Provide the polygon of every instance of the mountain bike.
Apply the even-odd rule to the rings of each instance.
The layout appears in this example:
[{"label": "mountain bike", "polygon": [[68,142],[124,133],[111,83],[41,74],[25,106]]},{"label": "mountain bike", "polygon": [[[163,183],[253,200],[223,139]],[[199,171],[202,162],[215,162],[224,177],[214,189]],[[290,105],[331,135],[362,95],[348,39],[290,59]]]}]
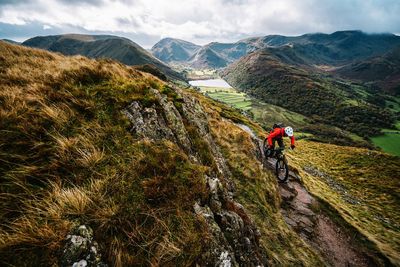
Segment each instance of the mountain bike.
[{"label": "mountain bike", "polygon": [[268,150],[266,145],[265,144],[266,140],[264,140],[264,144],[263,145],[265,158],[266,160],[270,157],[276,159],[275,168],[275,174],[279,182],[283,183],[287,181],[288,180],[289,172],[288,162],[284,153],[284,147],[279,147],[275,149],[271,150]]}]

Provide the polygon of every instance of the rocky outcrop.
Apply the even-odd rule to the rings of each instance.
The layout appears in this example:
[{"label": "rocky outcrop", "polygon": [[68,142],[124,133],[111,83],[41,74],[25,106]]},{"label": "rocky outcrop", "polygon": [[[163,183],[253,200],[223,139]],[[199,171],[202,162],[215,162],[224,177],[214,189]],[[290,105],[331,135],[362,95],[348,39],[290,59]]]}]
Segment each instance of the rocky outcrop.
[{"label": "rocky outcrop", "polygon": [[[179,105],[168,99],[166,95],[161,94],[158,90],[152,89],[151,92],[158,102],[149,107],[145,107],[138,101],[132,102],[123,112],[132,123],[131,132],[136,138],[147,138],[154,141],[166,139],[176,143],[186,152],[194,163],[204,164],[202,158],[194,145],[196,138],[201,138],[205,143],[213,159],[214,171],[204,177],[208,187],[209,196],[206,202],[197,201],[192,209],[197,216],[206,222],[209,232],[212,236],[207,248],[198,261],[199,266],[262,266],[266,265],[265,253],[262,252],[259,243],[260,232],[242,205],[235,200],[235,188],[228,165],[219,148],[212,137],[207,116],[197,99],[178,88],[174,88],[179,100]],[[190,135],[188,128],[191,128]]]},{"label": "rocky outcrop", "polygon": [[73,230],[71,234],[67,236],[65,245],[63,250],[62,255],[60,262],[60,266],[71,267],[107,267],[107,264],[104,264],[101,260],[101,255],[99,251],[99,246],[97,242],[93,238],[93,232],[91,228],[84,225],[82,225]]}]

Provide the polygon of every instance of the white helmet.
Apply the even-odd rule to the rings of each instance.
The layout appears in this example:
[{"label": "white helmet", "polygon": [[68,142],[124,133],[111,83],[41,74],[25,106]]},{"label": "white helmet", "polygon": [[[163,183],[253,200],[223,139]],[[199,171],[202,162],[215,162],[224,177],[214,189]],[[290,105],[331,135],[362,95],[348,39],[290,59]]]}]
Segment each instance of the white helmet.
[{"label": "white helmet", "polygon": [[292,137],[293,135],[293,128],[289,126],[287,127],[285,127],[285,132],[287,136]]}]

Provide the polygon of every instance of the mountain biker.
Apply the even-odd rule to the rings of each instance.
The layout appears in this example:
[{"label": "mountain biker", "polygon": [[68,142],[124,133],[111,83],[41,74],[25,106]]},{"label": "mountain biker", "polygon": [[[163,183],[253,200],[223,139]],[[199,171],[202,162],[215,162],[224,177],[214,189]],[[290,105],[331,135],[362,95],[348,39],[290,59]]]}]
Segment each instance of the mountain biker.
[{"label": "mountain biker", "polygon": [[290,138],[291,142],[291,148],[294,149],[295,147],[295,138],[293,132],[293,128],[289,126],[285,127],[284,127],[282,123],[274,123],[273,128],[265,139],[269,142],[268,143],[266,155],[267,157],[271,155],[275,146],[275,141],[277,141],[280,148],[284,148],[283,137],[287,136]]}]

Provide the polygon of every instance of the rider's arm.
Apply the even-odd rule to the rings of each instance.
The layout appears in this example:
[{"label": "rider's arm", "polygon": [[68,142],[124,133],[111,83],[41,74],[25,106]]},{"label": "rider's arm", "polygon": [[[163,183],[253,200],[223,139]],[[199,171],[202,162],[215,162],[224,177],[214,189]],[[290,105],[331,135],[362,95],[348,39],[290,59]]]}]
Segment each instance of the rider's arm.
[{"label": "rider's arm", "polygon": [[269,134],[267,138],[268,140],[268,145],[271,147],[273,144],[273,138],[277,137],[278,136],[280,131],[278,129],[280,128],[277,128],[275,129]]},{"label": "rider's arm", "polygon": [[294,134],[291,138],[290,136],[291,144],[293,147],[295,144],[295,139]]}]

